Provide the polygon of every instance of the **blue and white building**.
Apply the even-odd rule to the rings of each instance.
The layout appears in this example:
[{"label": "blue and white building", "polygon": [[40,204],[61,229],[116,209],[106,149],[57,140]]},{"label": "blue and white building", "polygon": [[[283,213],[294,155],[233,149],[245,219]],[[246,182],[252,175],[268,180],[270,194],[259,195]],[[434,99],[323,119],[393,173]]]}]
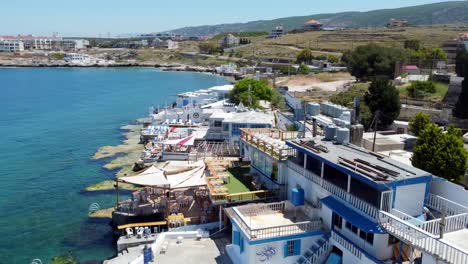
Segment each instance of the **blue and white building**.
[{"label": "blue and white building", "polygon": [[[261,141],[241,136],[241,144],[243,159],[252,161],[252,170],[262,175],[264,180],[284,185],[287,201],[270,204],[249,204],[226,209],[232,224],[232,244],[227,246],[227,252],[234,263],[400,263],[468,263],[468,223],[467,192],[429,173],[350,144],[338,144],[333,140],[328,141],[321,137],[302,139],[286,140],[282,146],[276,137],[271,137],[262,129]],[[275,164],[280,164],[276,174],[268,172]]]}]

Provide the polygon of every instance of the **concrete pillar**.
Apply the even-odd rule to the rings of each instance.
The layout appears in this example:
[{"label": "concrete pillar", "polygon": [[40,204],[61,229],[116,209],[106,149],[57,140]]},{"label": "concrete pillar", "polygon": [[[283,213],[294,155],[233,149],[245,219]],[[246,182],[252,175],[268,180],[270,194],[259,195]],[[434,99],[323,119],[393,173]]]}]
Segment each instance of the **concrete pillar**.
[{"label": "concrete pillar", "polygon": [[347,192],[350,193],[351,181],[351,176],[350,175],[346,175],[348,176],[347,188]]},{"label": "concrete pillar", "polygon": [[220,204],[219,209],[219,230],[223,229],[222,228],[222,207]]}]

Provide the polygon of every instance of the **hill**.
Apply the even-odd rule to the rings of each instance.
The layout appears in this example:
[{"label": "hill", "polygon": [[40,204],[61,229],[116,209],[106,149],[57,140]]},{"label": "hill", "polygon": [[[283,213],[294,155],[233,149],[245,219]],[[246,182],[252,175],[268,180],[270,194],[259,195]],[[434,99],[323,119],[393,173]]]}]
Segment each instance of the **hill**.
[{"label": "hill", "polygon": [[173,30],[170,32],[186,35],[213,36],[225,32],[268,32],[278,25],[283,25],[287,31],[301,28],[304,22],[311,19],[318,20],[323,23],[325,27],[342,27],[349,28],[380,27],[385,26],[389,19],[393,18],[398,19],[407,19],[411,25],[451,25],[464,24],[468,23],[468,1],[451,1],[445,2],[392,9],[386,9],[363,12],[346,12],[331,14],[319,14],[307,16],[288,17],[271,20],[263,20],[241,23],[198,26],[188,27]]}]

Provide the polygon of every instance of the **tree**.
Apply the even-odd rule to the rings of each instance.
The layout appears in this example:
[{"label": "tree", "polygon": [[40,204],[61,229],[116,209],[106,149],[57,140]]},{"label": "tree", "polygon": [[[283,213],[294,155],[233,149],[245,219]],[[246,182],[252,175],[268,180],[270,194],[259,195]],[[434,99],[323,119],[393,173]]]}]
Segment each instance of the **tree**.
[{"label": "tree", "polygon": [[403,51],[398,49],[380,46],[376,44],[368,44],[357,48],[349,54],[346,54],[346,61],[348,69],[354,77],[362,81],[366,81],[377,76],[386,76],[391,79],[394,78],[396,62],[403,60]]},{"label": "tree", "polygon": [[417,39],[412,39],[408,40],[405,40],[404,44],[404,48],[406,49],[409,49],[417,51],[421,48],[421,41]]},{"label": "tree", "polygon": [[456,182],[461,180],[467,169],[467,165],[466,161],[468,156],[468,152],[464,149],[464,145],[460,130],[451,126],[446,134],[434,124],[429,124],[421,133],[414,146],[413,152],[413,156],[411,159],[413,166],[429,172],[437,176],[442,177],[448,180]]},{"label": "tree", "polygon": [[242,102],[245,106],[258,107],[259,100],[266,100],[270,101],[273,93],[266,81],[260,81],[253,79],[249,78],[245,78],[245,79],[238,81],[235,85],[234,89],[230,92],[229,97],[231,102],[238,104]]},{"label": "tree", "polygon": [[210,42],[201,42],[200,44],[199,42],[199,47],[200,53],[207,54],[212,54],[216,53],[220,51],[220,46],[214,43]]},{"label": "tree", "polygon": [[423,98],[428,94],[432,94],[436,92],[436,87],[434,83],[429,81],[416,81],[411,83],[411,85],[407,88],[408,94],[410,97],[415,98]]},{"label": "tree", "polygon": [[365,94],[364,99],[366,103],[369,107],[374,117],[379,113],[378,119],[378,123],[380,128],[386,128],[393,123],[394,120],[399,116],[401,108],[399,93],[395,87],[387,77],[381,77],[375,77],[370,86],[368,92]]},{"label": "tree", "polygon": [[298,64],[307,63],[305,64],[310,64],[314,58],[314,57],[310,49],[306,48],[297,55],[296,63],[297,62]]},{"label": "tree", "polygon": [[272,89],[271,100],[270,98],[271,106],[282,111],[286,111],[287,109],[285,99],[279,92],[278,90],[274,89]]},{"label": "tree", "polygon": [[446,52],[440,48],[435,48],[431,50],[429,56],[432,59],[437,60],[441,60],[446,61],[448,58],[448,56]]},{"label": "tree", "polygon": [[305,75],[306,75],[310,74],[311,70],[307,65],[303,64],[302,63],[298,69],[298,74]]},{"label": "tree", "polygon": [[421,133],[426,127],[427,125],[432,124],[431,119],[431,117],[429,115],[422,112],[419,112],[411,119],[408,126],[409,130],[409,131],[413,132],[414,135],[418,137]]},{"label": "tree", "polygon": [[339,57],[335,55],[332,54],[328,56],[328,62],[333,63],[338,63],[339,61]]}]

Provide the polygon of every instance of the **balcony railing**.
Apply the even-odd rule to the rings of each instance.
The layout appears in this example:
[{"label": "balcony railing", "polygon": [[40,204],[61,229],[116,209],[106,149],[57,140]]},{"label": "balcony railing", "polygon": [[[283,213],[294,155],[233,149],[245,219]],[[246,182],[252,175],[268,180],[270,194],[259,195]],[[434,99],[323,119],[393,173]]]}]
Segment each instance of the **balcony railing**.
[{"label": "balcony railing", "polygon": [[360,260],[362,260],[362,252],[358,248],[348,241],[343,237],[339,234],[334,231],[332,231],[332,239],[335,241],[353,255]]},{"label": "balcony railing", "polygon": [[[349,193],[335,185],[320,177],[314,173],[298,165],[291,161],[288,161],[288,167],[295,171],[316,184],[345,202],[350,204],[357,209],[374,218],[378,217],[379,208],[376,207]],[[386,210],[391,207],[392,192],[384,192],[382,196],[382,207],[385,207]]]},{"label": "balcony railing", "polygon": [[[286,225],[282,225],[271,227],[263,228],[251,229],[249,225],[240,217],[236,211],[232,209],[230,215],[236,222],[239,226],[244,232],[250,240],[258,240],[277,237],[300,234],[310,232],[316,231],[321,229],[323,223],[319,220],[315,221],[307,221]],[[279,204],[273,204],[275,205],[271,208],[272,210],[279,209],[284,205]]]},{"label": "balcony railing", "polygon": [[426,231],[407,222],[391,214],[381,211],[379,214],[379,222],[390,234],[420,250],[439,257],[446,262],[455,264],[458,263],[468,263],[468,253],[444,241],[439,239]]},{"label": "balcony railing", "polygon": [[[285,140],[282,138],[287,137],[287,132],[283,132],[278,130],[262,129],[241,129],[241,140],[253,146],[274,158],[281,160],[287,160],[295,151],[291,148],[282,144],[275,143],[275,139]],[[269,136],[271,139],[264,139],[259,137],[258,135],[262,135]]]},{"label": "balcony railing", "polygon": [[451,201],[447,199],[433,194],[429,194],[426,202],[426,206],[441,213],[445,212],[449,216],[462,214],[464,213],[468,213],[468,208],[455,202]]}]

